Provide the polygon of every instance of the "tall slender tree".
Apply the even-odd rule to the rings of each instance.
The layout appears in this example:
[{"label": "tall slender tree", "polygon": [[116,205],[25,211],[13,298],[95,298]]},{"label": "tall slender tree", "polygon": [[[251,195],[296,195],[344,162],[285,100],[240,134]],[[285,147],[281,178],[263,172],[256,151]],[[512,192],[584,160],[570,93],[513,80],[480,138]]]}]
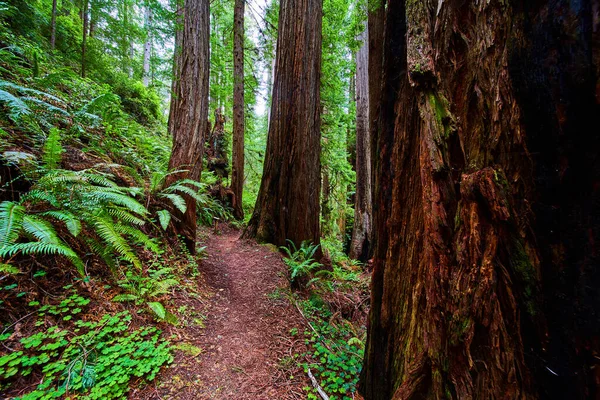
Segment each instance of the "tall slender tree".
[{"label": "tall slender tree", "polygon": [[282,0],[280,5],[279,26],[271,112],[263,176],[254,212],[245,233],[245,237],[255,237],[261,241],[284,245],[287,238],[298,244],[305,240],[320,244],[319,209],[320,177],[320,87],[322,28],[322,0]]},{"label": "tall slender tree", "polygon": [[[166,185],[183,178],[199,180],[201,175],[204,135],[207,129],[208,113],[209,51],[209,0],[184,0],[178,11],[178,28],[176,32],[176,46],[174,68],[174,79],[172,87],[172,96],[168,126],[173,139],[173,149],[169,164],[169,170],[185,170],[168,176]],[[197,222],[196,217],[196,201],[192,198],[185,195],[187,207],[185,214],[175,211],[176,217],[173,221],[173,228],[176,233],[183,236],[190,251],[194,254]]]},{"label": "tall slender tree", "polygon": [[355,161],[356,178],[355,209],[353,229],[349,252],[350,257],[364,261],[368,259],[370,246],[372,239],[372,209],[371,174],[371,156],[369,128],[369,101],[368,42],[368,25],[358,38],[362,44],[356,55],[356,79],[355,83],[356,97],[356,156]]},{"label": "tall slender tree", "polygon": [[86,76],[86,59],[87,45],[88,29],[89,15],[88,11],[89,5],[89,0],[82,0],[81,11],[80,11],[82,23],[82,34],[81,57],[81,75],[84,79]]},{"label": "tall slender tree", "polygon": [[51,41],[50,39],[51,49],[54,50],[55,49],[56,39],[56,27],[57,5],[57,0],[52,0],[51,22]]},{"label": "tall slender tree", "polygon": [[589,398],[597,393],[594,356],[598,351],[599,275],[596,258],[600,216],[600,158],[597,151],[600,137],[585,133],[598,124],[599,107],[596,94],[591,2],[548,0],[532,2],[446,2],[389,0],[385,10],[384,57],[377,138],[375,214],[377,236],[365,362],[360,387],[366,399],[478,399]]},{"label": "tall slender tree", "polygon": [[149,3],[147,1],[144,7],[144,18],[145,36],[143,59],[143,82],[145,86],[148,86],[150,82],[150,61],[152,49],[152,9]]},{"label": "tall slender tree", "polygon": [[232,171],[231,186],[233,193],[232,203],[235,218],[243,219],[244,214],[242,201],[244,180],[244,145],[245,123],[244,82],[244,22],[245,0],[235,0],[234,13],[234,27],[233,31],[234,37],[234,92],[233,115],[233,134],[232,157]]}]

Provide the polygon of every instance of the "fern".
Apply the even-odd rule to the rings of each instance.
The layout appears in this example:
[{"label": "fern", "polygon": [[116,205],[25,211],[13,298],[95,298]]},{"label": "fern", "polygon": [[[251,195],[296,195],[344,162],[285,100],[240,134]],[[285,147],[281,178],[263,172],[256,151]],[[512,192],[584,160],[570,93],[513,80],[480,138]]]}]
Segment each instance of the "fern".
[{"label": "fern", "polygon": [[9,201],[0,203],[0,249],[11,243],[14,243],[18,238],[22,228],[22,224],[25,212],[25,207]]},{"label": "fern", "polygon": [[186,212],[187,209],[187,205],[184,198],[181,196],[177,194],[171,193],[163,193],[158,196],[161,197],[166,198],[170,200],[171,202],[182,214]]},{"label": "fern", "polygon": [[67,211],[61,210],[63,211],[49,211],[39,214],[43,216],[48,216],[53,218],[64,223],[71,234],[75,237],[77,237],[81,231],[81,223],[79,219],[73,214]]},{"label": "fern", "polygon": [[61,145],[60,140],[60,131],[56,128],[52,128],[49,133],[44,146],[42,158],[46,168],[51,169],[55,169],[59,165],[61,161],[61,157],[64,150]]},{"label": "fern", "polygon": [[120,235],[114,223],[109,219],[100,217],[96,217],[93,222],[97,233],[107,245],[114,249],[125,260],[132,263],[136,267],[140,269],[142,268],[141,262],[125,239]]},{"label": "fern", "polygon": [[60,244],[61,241],[52,225],[47,221],[33,215],[25,215],[22,222],[22,226],[24,231],[32,237],[36,239],[41,242],[53,244]]},{"label": "fern", "polygon": [[167,210],[161,210],[157,212],[157,213],[159,220],[159,222],[163,230],[167,230],[169,223],[171,219],[171,215],[169,211]]},{"label": "fern", "polygon": [[0,89],[0,102],[6,105],[9,109],[9,118],[14,122],[19,122],[23,116],[31,114],[31,111],[27,105],[20,99],[8,92]]},{"label": "fern", "polygon": [[46,255],[61,255],[66,257],[74,264],[78,271],[83,276],[85,273],[85,268],[83,263],[74,251],[64,243],[47,243],[40,241],[36,242],[18,243],[2,247],[0,247],[0,258],[11,257],[20,252],[24,255],[33,255],[37,254]]}]

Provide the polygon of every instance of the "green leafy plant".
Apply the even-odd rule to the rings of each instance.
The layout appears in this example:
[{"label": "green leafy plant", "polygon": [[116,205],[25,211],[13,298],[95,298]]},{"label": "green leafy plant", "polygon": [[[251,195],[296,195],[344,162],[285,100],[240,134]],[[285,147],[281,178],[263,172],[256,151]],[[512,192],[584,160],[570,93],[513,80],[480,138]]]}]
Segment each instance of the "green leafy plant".
[{"label": "green leafy plant", "polygon": [[[94,252],[102,257],[110,267],[115,265],[115,255],[141,269],[141,262],[132,246],[133,244],[142,246],[156,253],[161,251],[158,245],[139,229],[146,221],[148,212],[145,207],[133,197],[141,191],[135,188],[118,187],[107,175],[87,170],[82,171],[50,170],[41,177],[27,194],[23,195],[20,202],[3,202],[0,206],[2,221],[0,225],[0,258],[7,260],[19,253],[24,255],[39,254],[58,254],[69,258],[81,274],[85,273],[83,263],[74,251],[59,235],[55,227],[58,223],[62,223],[73,238],[77,238],[81,232],[85,233],[78,243],[86,244]],[[23,242],[22,238],[30,241]]]},{"label": "green leafy plant", "polygon": [[147,277],[131,271],[125,272],[125,279],[119,281],[118,284],[127,293],[116,295],[112,301],[123,302],[134,302],[138,305],[145,304],[153,313],[157,318],[174,324],[177,323],[177,317],[165,309],[162,303],[154,300],[163,295],[170,293],[173,287],[179,285],[179,280],[170,277],[174,275],[172,268],[161,266],[155,268],[149,268]]},{"label": "green leafy plant", "polygon": [[[299,302],[299,306],[303,309],[309,320],[310,328],[304,331],[305,343],[309,349],[303,356],[310,361],[302,365],[306,373],[310,369],[314,374],[323,390],[333,399],[349,400],[353,398],[353,394],[356,390],[363,359],[364,349],[364,338],[357,338],[353,329],[347,322],[337,325],[328,323],[331,313],[321,305],[307,300]],[[307,386],[303,389],[307,392],[308,398],[317,399],[317,394],[314,388]]]},{"label": "green leafy plant", "polygon": [[303,241],[298,249],[296,246],[291,240],[286,240],[290,243],[288,247],[282,246],[279,248],[286,253],[287,257],[284,259],[284,263],[288,266],[289,274],[289,278],[292,283],[297,283],[297,280],[306,276],[313,270],[322,266],[319,262],[315,261],[313,257],[320,245],[314,245],[308,241]]},{"label": "green leafy plant", "polygon": [[[129,382],[134,378],[152,381],[162,366],[173,361],[169,342],[160,339],[160,331],[153,327],[146,327],[135,330],[128,328],[132,316],[126,311],[113,315],[105,315],[98,321],[86,321],[78,320],[74,322],[74,329],[66,329],[53,325],[44,330],[23,338],[17,343],[11,343],[17,350],[0,357],[0,376],[4,381],[4,388],[13,381],[31,374],[35,371],[43,375],[43,379],[36,389],[20,397],[21,400],[49,399],[78,394],[84,395],[89,399],[112,399],[123,398],[129,390]],[[75,295],[56,306],[45,306],[39,309],[41,315],[53,314],[65,320],[78,312],[86,304],[79,296]],[[2,341],[10,340],[10,334],[0,337]]]}]

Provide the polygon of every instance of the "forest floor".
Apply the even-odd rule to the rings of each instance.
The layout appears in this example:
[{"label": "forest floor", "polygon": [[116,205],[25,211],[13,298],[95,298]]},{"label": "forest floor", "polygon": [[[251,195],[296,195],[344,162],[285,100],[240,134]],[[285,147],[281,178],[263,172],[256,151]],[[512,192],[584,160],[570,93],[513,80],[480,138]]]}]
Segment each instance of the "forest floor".
[{"label": "forest floor", "polygon": [[187,338],[188,343],[202,350],[200,354],[179,351],[172,366],[165,371],[154,388],[145,391],[144,395],[131,393],[130,398],[197,399],[304,399],[306,395],[302,388],[310,382],[295,359],[306,351],[306,344],[294,333],[305,328],[306,322],[285,293],[289,293],[289,286],[281,256],[274,248],[239,238],[241,232],[229,227],[223,227],[221,232],[210,230],[201,233],[200,245],[206,246],[207,258],[201,262],[200,271],[210,294],[207,299],[205,329],[184,332],[175,332],[175,336]]}]

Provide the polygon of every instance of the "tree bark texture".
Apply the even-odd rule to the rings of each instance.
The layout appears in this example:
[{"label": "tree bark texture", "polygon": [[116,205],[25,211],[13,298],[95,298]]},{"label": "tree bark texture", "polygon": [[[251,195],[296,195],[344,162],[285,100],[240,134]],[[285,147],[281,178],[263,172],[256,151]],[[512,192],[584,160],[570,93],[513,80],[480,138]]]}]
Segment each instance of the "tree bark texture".
[{"label": "tree bark texture", "polygon": [[57,4],[57,0],[53,0],[52,4],[51,21],[51,39],[50,43],[51,45],[51,49],[54,50],[55,49],[56,39],[56,26]]},{"label": "tree bark texture", "polygon": [[146,5],[144,13],[145,15],[145,27],[146,39],[144,44],[143,65],[143,82],[146,87],[150,84],[150,61],[152,49],[152,33],[151,29],[152,25],[152,10],[150,6]]},{"label": "tree bark texture", "polygon": [[371,155],[369,129],[369,102],[368,41],[368,26],[358,39],[363,43],[356,55],[356,171],[356,182],[354,223],[349,252],[351,258],[368,261],[369,249],[371,241],[372,224],[371,163]]},{"label": "tree bark texture", "polygon": [[282,0],[280,7],[279,28],[271,113],[263,177],[253,215],[245,232],[245,237],[255,237],[261,241],[283,245],[288,238],[298,245],[305,240],[320,244],[319,209],[320,175],[320,99],[322,0]]},{"label": "tree bark texture", "polygon": [[596,68],[592,49],[597,42],[597,21],[592,20],[592,1],[556,0],[526,2],[393,1],[389,0],[385,12],[383,81],[375,142],[377,155],[374,217],[377,241],[374,253],[371,306],[365,360],[360,387],[366,399],[463,399],[596,398],[599,394],[596,374],[600,337],[600,273],[597,267],[597,246],[600,227],[600,161],[598,155],[599,135],[587,133],[599,123]]},{"label": "tree bark texture", "polygon": [[244,180],[244,143],[245,125],[244,80],[244,22],[245,0],[235,0],[234,13],[234,91],[233,118],[232,168],[231,188],[233,192],[232,205],[234,217],[241,220],[244,216],[243,205],[242,201]]},{"label": "tree bark texture", "polygon": [[[377,161],[380,155],[376,153],[377,149],[378,125],[382,84],[383,60],[383,40],[384,18],[384,0],[372,0],[368,2],[367,17],[368,55],[368,64],[369,118],[369,134],[371,157],[371,200],[372,214],[371,218],[373,225],[375,224],[373,211],[378,205],[372,202],[375,195],[376,183],[376,178],[375,174]],[[374,233],[374,226],[371,229],[371,244],[368,257],[372,257],[377,237]]]},{"label": "tree bark texture", "polygon": [[[185,170],[185,172],[169,175],[167,179],[167,185],[184,178],[196,180],[200,179],[202,168],[202,158],[204,142],[204,134],[207,128],[208,114],[209,46],[209,0],[185,0],[179,16],[181,28],[176,32],[175,75],[172,87],[172,96],[168,126],[173,139],[173,147],[169,165],[169,170]],[[175,233],[183,236],[190,251],[195,252],[196,226],[196,203],[193,198],[186,196],[187,209],[184,215],[174,210],[173,228]]]},{"label": "tree bark texture", "polygon": [[82,0],[81,16],[82,22],[82,36],[81,59],[81,75],[84,79],[86,76],[86,61],[87,39],[89,16],[88,10],[89,0]]}]

